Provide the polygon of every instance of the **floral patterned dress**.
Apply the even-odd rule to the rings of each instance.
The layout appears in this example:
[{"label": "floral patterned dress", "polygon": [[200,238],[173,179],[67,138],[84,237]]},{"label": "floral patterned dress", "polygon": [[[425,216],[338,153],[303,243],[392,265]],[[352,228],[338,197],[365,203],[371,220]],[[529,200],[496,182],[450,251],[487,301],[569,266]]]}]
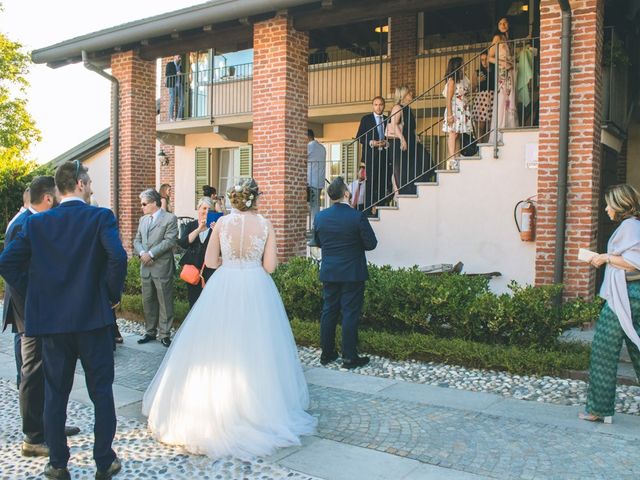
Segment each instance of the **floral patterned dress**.
[{"label": "floral patterned dress", "polygon": [[[445,109],[443,127],[442,128],[443,132],[468,133],[473,133],[472,119],[469,106],[471,98],[471,83],[466,76],[455,84],[455,90],[452,102],[454,121],[450,125],[448,122],[448,115],[449,117],[448,107]],[[443,96],[447,99],[448,87],[448,81],[443,91]]]}]

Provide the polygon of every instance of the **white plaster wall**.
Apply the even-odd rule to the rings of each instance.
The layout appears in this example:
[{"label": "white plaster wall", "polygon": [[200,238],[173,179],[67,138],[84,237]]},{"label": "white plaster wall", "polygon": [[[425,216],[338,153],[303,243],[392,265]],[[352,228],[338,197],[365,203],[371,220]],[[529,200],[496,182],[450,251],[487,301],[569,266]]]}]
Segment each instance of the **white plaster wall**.
[{"label": "white plaster wall", "polygon": [[111,201],[111,175],[110,152],[110,146],[106,147],[83,161],[83,165],[89,169],[89,173],[92,183],[93,196],[100,207],[112,208]]},{"label": "white plaster wall", "polygon": [[504,146],[500,148],[499,158],[494,160],[492,147],[481,147],[482,160],[461,160],[459,173],[438,174],[438,186],[418,186],[418,198],[400,198],[398,210],[381,210],[379,221],[371,222],[379,242],[377,248],[367,254],[369,261],[379,265],[388,264],[398,267],[463,262],[465,273],[501,272],[502,276],[491,281],[491,289],[497,292],[506,292],[508,283],[513,280],[523,284],[533,284],[535,275],[535,242],[522,242],[513,220],[513,210],[516,203],[537,193],[537,168],[525,168],[525,145],[538,143],[538,131],[504,132]]},{"label": "white plaster wall", "polygon": [[[195,187],[195,148],[224,148],[237,147],[246,143],[233,142],[225,140],[217,134],[208,133],[186,135],[185,140],[185,146],[175,146],[175,181],[173,197],[174,207],[174,213],[178,216],[196,216],[194,201]],[[218,172],[212,172],[213,179],[217,178]],[[249,143],[251,143],[251,130],[249,133]]]}]

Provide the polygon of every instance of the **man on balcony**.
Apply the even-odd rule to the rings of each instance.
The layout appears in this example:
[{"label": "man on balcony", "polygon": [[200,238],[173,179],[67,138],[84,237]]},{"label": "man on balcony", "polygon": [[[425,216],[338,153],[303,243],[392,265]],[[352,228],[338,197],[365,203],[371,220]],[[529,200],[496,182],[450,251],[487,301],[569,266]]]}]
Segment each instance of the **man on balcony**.
[{"label": "man on balcony", "polygon": [[324,187],[326,174],[326,148],[316,140],[313,130],[308,129],[308,143],[307,150],[308,156],[307,177],[310,217],[312,222],[318,212],[320,211],[322,191]]},{"label": "man on balcony", "polygon": [[[183,73],[181,62],[181,55],[175,55],[174,60],[167,63],[165,71],[166,82],[166,86],[169,90],[169,121],[174,121],[176,118],[183,119],[184,93]],[[176,96],[177,98],[177,117],[176,114]]]},{"label": "man on balcony", "polygon": [[361,162],[365,164],[366,176],[366,196],[364,204],[365,211],[370,215],[374,213],[376,207],[381,205],[392,197],[392,186],[391,179],[393,170],[392,165],[389,165],[387,153],[388,143],[385,139],[385,129],[387,118],[383,113],[385,105],[384,97],[376,96],[372,101],[373,112],[362,117],[357,134],[357,138],[361,145]]}]

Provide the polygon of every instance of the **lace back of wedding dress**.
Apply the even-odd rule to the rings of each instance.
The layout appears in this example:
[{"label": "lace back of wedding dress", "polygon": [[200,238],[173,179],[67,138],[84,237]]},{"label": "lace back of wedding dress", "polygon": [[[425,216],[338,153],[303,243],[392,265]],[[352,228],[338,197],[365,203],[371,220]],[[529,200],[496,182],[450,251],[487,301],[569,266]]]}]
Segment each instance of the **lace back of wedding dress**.
[{"label": "lace back of wedding dress", "polygon": [[268,228],[267,221],[261,215],[250,212],[232,212],[229,216],[223,217],[220,232],[220,241],[223,264],[228,264],[237,262],[246,263],[254,263],[262,261],[265,246],[268,234]]}]

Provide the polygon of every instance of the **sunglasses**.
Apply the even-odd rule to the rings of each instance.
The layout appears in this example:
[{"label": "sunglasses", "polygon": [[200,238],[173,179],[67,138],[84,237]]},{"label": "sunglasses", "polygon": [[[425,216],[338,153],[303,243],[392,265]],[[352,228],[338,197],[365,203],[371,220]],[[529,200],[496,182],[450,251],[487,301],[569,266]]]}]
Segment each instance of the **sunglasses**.
[{"label": "sunglasses", "polygon": [[142,202],[141,205],[143,207],[147,206],[149,204],[147,203]]}]

